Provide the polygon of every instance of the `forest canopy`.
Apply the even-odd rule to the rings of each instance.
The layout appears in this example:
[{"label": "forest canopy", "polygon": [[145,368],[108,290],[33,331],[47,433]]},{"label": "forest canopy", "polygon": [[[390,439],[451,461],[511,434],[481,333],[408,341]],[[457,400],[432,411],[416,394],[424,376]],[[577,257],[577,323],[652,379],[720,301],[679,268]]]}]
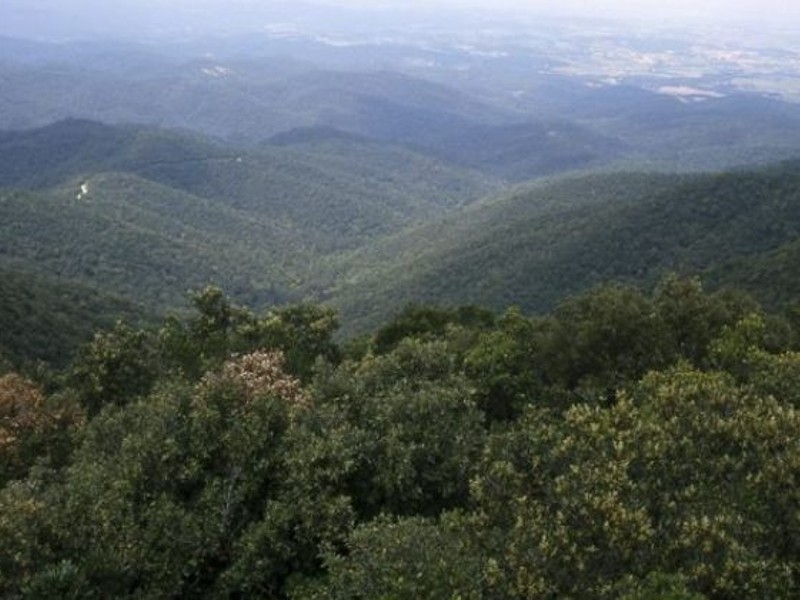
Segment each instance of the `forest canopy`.
[{"label": "forest canopy", "polygon": [[800,323],[796,311],[770,315],[742,292],[707,293],[696,278],[665,277],[652,293],[620,285],[605,285],[565,300],[550,314],[534,318],[512,308],[500,315],[475,307],[409,306],[371,334],[343,343],[336,339],[337,314],[317,305],[295,305],[256,313],[232,303],[219,288],[208,288],[194,296],[192,314],[167,318],[157,329],[121,323],[95,334],[63,371],[16,373],[7,365],[0,383],[0,594],[4,597],[536,598],[715,599],[796,596],[800,574],[800,491]]}]

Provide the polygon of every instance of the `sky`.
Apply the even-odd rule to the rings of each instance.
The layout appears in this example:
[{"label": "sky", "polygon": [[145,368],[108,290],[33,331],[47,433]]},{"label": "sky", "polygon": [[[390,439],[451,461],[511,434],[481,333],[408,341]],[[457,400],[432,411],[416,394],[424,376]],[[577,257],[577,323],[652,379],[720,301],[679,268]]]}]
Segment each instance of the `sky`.
[{"label": "sky", "polygon": [[[379,16],[388,12],[408,16],[438,13],[442,17],[442,11],[458,11],[487,16],[534,14],[549,14],[595,18],[620,18],[676,21],[694,19],[723,23],[740,21],[756,26],[800,27],[800,0],[0,0],[0,35],[17,35],[21,37],[48,36],[78,37],[85,31],[116,33],[127,28],[134,31],[163,27],[176,29],[185,22],[187,28],[212,30],[216,27],[253,28],[271,20],[291,20],[295,15],[318,16],[312,6],[351,9],[341,22],[364,20],[365,26],[372,21],[379,24]],[[320,12],[322,22],[329,18],[329,14]]]},{"label": "sky", "polygon": [[696,17],[741,20],[772,18],[779,20],[790,18],[800,20],[800,2],[796,0],[405,0],[401,2],[394,0],[326,0],[333,5],[364,7],[379,4],[394,6],[411,4],[424,7],[468,8],[491,11],[558,13],[592,17],[631,18],[677,18]]},{"label": "sky", "polygon": [[[680,18],[690,16],[749,19],[770,16],[778,20],[790,17],[800,20],[800,2],[796,0],[312,0],[316,3],[361,8],[389,7],[396,9],[413,6],[423,8],[471,9],[475,10],[534,13],[556,13],[592,16],[627,17],[639,18],[644,17],[662,18],[667,17]],[[225,8],[235,6],[263,7],[272,4],[293,4],[295,0],[146,0],[149,4],[196,6],[200,4]],[[115,0],[120,3],[130,0]]]}]

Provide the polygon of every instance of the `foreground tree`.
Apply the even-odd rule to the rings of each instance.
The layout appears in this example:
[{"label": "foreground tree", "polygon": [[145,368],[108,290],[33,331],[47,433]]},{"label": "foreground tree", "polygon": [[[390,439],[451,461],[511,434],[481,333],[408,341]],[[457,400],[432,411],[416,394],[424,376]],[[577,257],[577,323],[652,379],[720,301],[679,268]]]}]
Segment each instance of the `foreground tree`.
[{"label": "foreground tree", "polygon": [[73,403],[62,399],[48,398],[36,384],[16,374],[12,373],[0,377],[0,488],[8,481],[23,478],[38,460],[52,466],[63,465],[70,457],[72,429],[83,424],[83,412]]},{"label": "foreground tree", "polygon": [[[43,520],[28,544],[43,543],[49,549],[33,570],[16,582],[17,591],[76,588],[80,595],[170,597],[216,593],[227,595],[247,589],[258,594],[276,594],[293,571],[314,572],[318,561],[320,539],[350,525],[350,506],[326,495],[329,485],[299,478],[291,469],[296,452],[319,443],[314,430],[303,424],[312,411],[311,401],[296,379],[283,373],[280,353],[255,353],[227,361],[219,371],[208,373],[199,384],[174,383],[162,386],[146,398],[123,406],[108,406],[86,426],[81,445],[61,484],[52,485],[41,497],[31,497],[32,509]],[[248,571],[243,579],[240,562],[247,559],[256,543],[261,550],[258,576]],[[298,490],[315,489],[316,497],[303,499]],[[7,502],[24,502],[11,492]],[[312,514],[308,506],[320,503]],[[313,478],[320,474],[300,471]],[[18,574],[24,566],[16,564]]]},{"label": "foreground tree", "polygon": [[469,480],[485,439],[482,414],[475,405],[469,386],[444,341],[422,342],[408,339],[402,342],[391,352],[383,356],[369,357],[357,364],[346,363],[317,382],[319,401],[331,407],[344,418],[349,428],[348,437],[354,448],[353,470],[348,491],[361,517],[373,517],[381,513],[400,515],[436,515],[444,510],[466,505],[469,494]]},{"label": "foreground tree", "polygon": [[711,598],[758,597],[789,597],[797,594],[794,572],[798,557],[800,495],[795,475],[800,464],[800,415],[791,405],[738,388],[728,375],[678,370],[646,377],[632,394],[623,394],[611,409],[579,404],[560,416],[530,410],[510,432],[494,437],[473,491],[488,520],[507,533],[498,550],[500,591],[508,597],[615,597],[615,584],[630,576],[642,579],[655,572],[684,576],[693,590]]},{"label": "foreground tree", "polygon": [[71,390],[90,416],[96,415],[105,406],[110,404],[123,405],[149,392],[158,376],[158,362],[152,336],[144,331],[135,329],[118,322],[112,331],[96,333],[93,340],[81,349],[68,374],[68,378]]},{"label": "foreground tree", "polygon": [[74,364],[68,386],[54,394],[15,374],[0,378],[0,594],[4,597],[196,597],[345,598],[378,597],[708,599],[799,596],[800,565],[800,365],[789,327],[756,311],[716,310],[717,302],[691,281],[670,280],[650,299],[630,288],[605,287],[564,303],[554,315],[530,319],[511,309],[497,321],[486,321],[452,310],[409,313],[388,331],[384,347],[371,340],[343,358],[332,338],[336,320],[330,310],[309,306],[274,309],[260,316],[233,306],[213,288],[200,295],[195,315],[172,319],[154,334],[121,327],[97,337]]},{"label": "foreground tree", "polygon": [[351,598],[459,598],[465,600],[479,600],[486,597],[487,589],[484,573],[485,559],[472,534],[475,524],[462,514],[452,512],[437,519],[410,518],[394,519],[382,517],[358,527],[347,540],[346,555],[330,553],[326,556],[327,577],[310,585],[300,586],[293,591],[292,598],[316,600]]}]

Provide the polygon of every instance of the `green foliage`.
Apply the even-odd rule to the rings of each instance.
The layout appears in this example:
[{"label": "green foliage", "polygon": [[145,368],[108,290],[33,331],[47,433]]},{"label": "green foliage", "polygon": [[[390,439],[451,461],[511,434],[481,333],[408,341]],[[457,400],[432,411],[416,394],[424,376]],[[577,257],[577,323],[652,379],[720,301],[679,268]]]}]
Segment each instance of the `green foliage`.
[{"label": "green foliage", "polygon": [[547,370],[542,360],[542,346],[548,334],[546,323],[526,319],[517,309],[509,309],[498,321],[496,328],[483,334],[465,358],[465,371],[475,388],[475,400],[490,422],[511,420],[519,416],[525,406],[535,401],[539,402],[543,399]]},{"label": "green foliage", "polygon": [[[696,280],[669,276],[649,296],[633,288],[609,284],[565,301],[549,316],[530,318],[513,309],[496,319],[474,309],[410,309],[344,358],[332,337],[337,321],[331,310],[307,304],[270,310],[260,315],[235,305],[216,287],[195,294],[193,314],[172,317],[155,333],[120,325],[85,346],[69,377],[52,380],[62,388],[51,394],[15,374],[0,379],[0,593],[5,597],[96,597],[449,598],[659,598],[724,600],[749,597],[794,597],[800,588],[800,528],[796,474],[800,468],[800,366],[789,327],[737,294],[706,294]],[[82,400],[89,419],[75,406]]]},{"label": "green foliage", "polygon": [[734,294],[724,292],[713,295],[705,294],[699,278],[681,278],[674,274],[669,274],[659,282],[653,294],[653,300],[658,317],[662,321],[668,336],[664,350],[670,356],[681,358],[699,366],[705,364],[710,344],[721,332],[722,327],[735,321],[749,312],[756,312],[757,306],[749,298]]},{"label": "green foliage", "polygon": [[650,369],[664,363],[660,325],[651,301],[635,289],[613,285],[599,287],[573,299],[562,302],[554,313],[554,325],[548,350],[551,374],[569,388],[584,387],[614,390],[627,381],[635,380]]},{"label": "green foliage", "polygon": [[705,596],[690,591],[684,577],[668,575],[656,572],[649,574],[644,580],[638,580],[632,577],[625,578],[623,582],[617,586],[620,600],[703,600]]},{"label": "green foliage", "polygon": [[[0,170],[0,184],[23,189],[0,192],[0,266],[53,277],[142,303],[155,313],[180,305],[186,288],[201,289],[210,284],[223,286],[237,301],[260,307],[290,300],[324,297],[341,309],[346,332],[365,331],[409,303],[479,304],[500,311],[517,304],[527,311],[549,311],[563,298],[608,280],[653,286],[665,271],[699,274],[715,289],[725,284],[746,288],[774,308],[796,296],[797,214],[795,198],[798,184],[794,162],[761,170],[701,175],[663,175],[648,173],[606,173],[545,180],[475,203],[479,195],[498,189],[496,182],[392,145],[346,136],[245,150],[194,136],[134,127],[113,127],[79,120],[0,136],[5,153]],[[16,353],[25,333],[19,326],[5,352]],[[390,168],[393,159],[409,166],[408,172]],[[24,314],[12,301],[4,310]]]},{"label": "green foliage", "polygon": [[467,383],[459,374],[445,343],[440,341],[426,342],[405,340],[393,351],[383,356],[367,357],[359,364],[344,364],[317,383],[320,396],[343,412],[352,428],[350,435],[358,450],[358,458],[351,476],[351,496],[361,516],[373,516],[383,512],[399,515],[437,515],[443,510],[466,505],[472,466],[484,441],[483,417],[473,402]]},{"label": "green foliage", "polygon": [[396,315],[391,322],[378,329],[372,339],[372,349],[379,354],[385,353],[396,347],[401,340],[411,337],[425,339],[432,339],[444,337],[448,327],[457,325],[474,328],[489,328],[493,323],[494,317],[491,312],[472,306],[462,306],[452,309],[447,309],[430,306],[421,306],[409,305]]},{"label": "green foliage", "polygon": [[[286,299],[291,279],[287,274],[294,257],[303,256],[287,234],[274,225],[226,206],[128,174],[108,173],[66,183],[58,189],[33,193],[0,191],[0,232],[3,254],[2,266],[9,266],[49,278],[56,274],[69,283],[115,295],[146,306],[153,312],[181,306],[187,288],[199,289],[213,282],[224,285],[249,301],[262,303]],[[89,191],[78,200],[83,184]]]},{"label": "green foliage", "polygon": [[326,564],[329,575],[320,585],[295,590],[291,597],[314,599],[395,599],[427,597],[476,600],[486,597],[482,572],[483,560],[480,550],[471,541],[470,528],[472,524],[458,514],[448,514],[437,520],[410,518],[396,520],[381,517],[355,529],[347,541],[347,555],[329,555]]},{"label": "green foliage", "polygon": [[[650,370],[664,368],[681,361],[687,361],[701,367],[709,365],[712,344],[722,332],[750,310],[758,310],[758,306],[749,298],[729,293],[706,294],[697,280],[667,275],[649,298],[636,288],[611,284],[592,289],[581,295],[562,301],[551,316],[535,319],[526,318],[518,310],[510,310],[472,346],[465,358],[465,372],[476,387],[476,399],[490,421],[515,419],[528,404],[564,409],[576,401],[613,403],[616,391],[635,381]],[[765,334],[781,349],[788,347],[789,341],[781,336]]]},{"label": "green foliage", "polygon": [[32,477],[27,480],[6,483],[0,490],[0,535],[4,541],[0,549],[0,591],[5,597],[14,598],[24,597],[23,592],[36,572],[53,559],[53,553],[50,549],[47,538],[45,521],[50,518],[50,509],[42,500],[42,483]]},{"label": "green foliage", "polygon": [[368,329],[408,302],[451,303],[474,303],[500,310],[515,304],[527,312],[548,312],[567,296],[609,281],[652,286],[668,271],[700,275],[711,290],[727,286],[743,288],[773,308],[794,300],[797,294],[797,235],[800,230],[800,213],[796,199],[800,182],[794,161],[761,170],[699,175],[669,175],[634,173],[607,173],[543,180],[490,199],[445,220],[423,225],[371,245],[364,251],[343,257],[338,268],[345,274],[334,298],[350,328]]},{"label": "green foliage", "polygon": [[30,370],[39,362],[45,362],[56,368],[63,368],[70,362],[76,349],[82,344],[90,340],[95,331],[112,326],[117,319],[123,318],[130,321],[143,322],[149,318],[144,311],[133,304],[81,285],[77,285],[41,275],[26,269],[0,267],[0,372],[17,369]]},{"label": "green foliage", "polygon": [[164,366],[168,369],[176,370],[193,379],[198,377],[205,371],[218,367],[231,353],[251,348],[242,343],[243,331],[250,329],[256,319],[252,313],[244,309],[234,306],[218,287],[209,286],[191,295],[191,300],[194,311],[190,317],[186,318],[171,316],[167,318],[158,333],[158,345]]},{"label": "green foliage", "polygon": [[72,445],[71,435],[73,430],[83,423],[83,414],[73,402],[58,397],[47,397],[37,385],[14,373],[0,376],[0,488],[9,481],[23,479],[38,461],[59,468],[68,462]]},{"label": "green foliage", "polygon": [[[300,424],[311,407],[298,382],[282,373],[280,354],[252,354],[227,364],[220,372],[207,374],[197,386],[171,385],[159,388],[149,397],[123,407],[108,407],[90,422],[82,436],[82,442],[50,507],[60,556],[73,562],[84,583],[81,594],[100,589],[103,595],[128,596],[196,595],[201,592],[234,593],[246,584],[234,572],[253,550],[252,546],[267,530],[271,556],[259,558],[263,579],[273,593],[298,561],[308,561],[297,553],[305,540],[293,537],[303,531],[311,540],[322,535],[325,518],[347,520],[347,505],[340,502],[312,513],[315,520],[303,526],[310,499],[296,505],[300,485],[289,472],[293,454],[314,440]],[[37,586],[50,581],[62,562],[37,568]],[[324,502],[321,493],[313,501]]]},{"label": "green foliage", "polygon": [[769,323],[762,315],[750,314],[732,326],[725,327],[719,337],[712,343],[712,356],[719,367],[734,375],[741,383],[751,386],[758,394],[775,396],[796,407],[800,406],[800,398],[798,394],[800,379],[800,353],[787,350],[785,346],[772,351],[768,348],[772,339],[769,330]]},{"label": "green foliage", "polygon": [[352,436],[352,429],[337,410],[318,405],[294,422],[287,432],[280,494],[270,494],[260,518],[249,525],[235,545],[233,562],[222,576],[220,588],[231,594],[239,593],[251,596],[284,597],[286,590],[304,580],[310,580],[320,575],[323,567],[321,557],[324,550],[342,546],[356,519],[351,500],[346,491],[355,463],[359,458],[358,449]]},{"label": "green foliage", "polygon": [[147,393],[155,381],[157,374],[156,353],[151,336],[144,331],[136,330],[118,322],[114,329],[105,333],[97,333],[92,341],[81,349],[68,375],[70,379],[71,387],[89,415],[97,414],[105,405],[111,404],[122,405],[137,397]]},{"label": "green foliage", "polygon": [[647,376],[632,397],[623,394],[611,409],[577,405],[560,417],[529,411],[511,431],[494,438],[473,490],[489,521],[505,524],[506,537],[500,548],[500,585],[505,597],[528,597],[540,595],[614,597],[613,583],[629,575],[640,579],[655,571],[684,574],[691,588],[712,598],[741,597],[751,593],[784,597],[792,587],[792,572],[797,553],[792,541],[797,525],[792,507],[795,502],[790,465],[800,459],[796,430],[800,425],[795,409],[769,397],[761,397],[739,388],[724,374],[675,371]]},{"label": "green foliage", "polygon": [[157,335],[162,364],[169,368],[176,369],[190,378],[195,378],[207,370],[215,368],[231,354],[261,349],[281,350],[286,358],[288,371],[306,380],[310,378],[315,363],[319,360],[337,362],[340,353],[332,338],[339,323],[333,310],[311,305],[294,305],[273,309],[259,316],[246,309],[233,305],[220,289],[211,286],[193,295],[194,314],[186,320],[174,315],[168,318]]},{"label": "green foliage", "polygon": [[[273,147],[257,149],[223,145],[198,136],[137,127],[116,127],[74,118],[36,130],[0,133],[0,253],[3,265],[50,276],[57,274],[68,281],[134,300],[158,311],[179,306],[186,288],[199,289],[210,284],[222,285],[241,301],[260,306],[299,297],[297,288],[319,289],[321,279],[308,283],[310,265],[327,262],[330,252],[349,250],[408,225],[443,214],[447,208],[476,199],[495,187],[488,178],[403,150],[374,144],[367,152],[359,143],[352,149],[335,147],[311,152]],[[384,163],[401,157],[413,171],[389,178]]]},{"label": "green foliage", "polygon": [[331,309],[309,304],[302,304],[275,309],[267,313],[246,335],[248,342],[259,346],[280,349],[285,353],[289,371],[304,380],[309,380],[316,362],[320,360],[334,363],[339,360],[340,352],[332,338],[339,324],[337,314]]}]

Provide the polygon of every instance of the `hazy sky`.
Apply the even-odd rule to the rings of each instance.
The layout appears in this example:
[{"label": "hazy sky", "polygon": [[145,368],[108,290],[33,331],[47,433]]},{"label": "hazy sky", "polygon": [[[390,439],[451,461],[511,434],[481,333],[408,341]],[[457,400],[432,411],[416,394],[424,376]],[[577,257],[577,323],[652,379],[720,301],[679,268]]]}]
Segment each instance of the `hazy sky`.
[{"label": "hazy sky", "polygon": [[[748,19],[769,16],[779,19],[789,17],[800,18],[800,1],[796,0],[306,0],[322,4],[366,8],[382,6],[399,9],[411,6],[426,8],[477,9],[489,11],[552,12],[579,14],[590,16],[631,16],[635,17],[660,16],[697,16],[726,18],[731,17]],[[212,5],[224,8],[238,5],[267,7],[271,4],[292,4],[291,0],[146,0],[150,4],[195,6],[199,4]],[[124,3],[130,0],[117,0]]]},{"label": "hazy sky", "polygon": [[427,7],[470,8],[527,12],[555,12],[589,16],[628,17],[640,18],[691,17],[730,19],[759,19],[767,17],[779,20],[788,18],[800,19],[800,0],[405,0],[401,2],[394,0],[326,0],[331,4],[362,7],[380,5],[394,6],[411,5]]},{"label": "hazy sky", "polygon": [[[500,16],[505,13],[518,14],[555,14],[596,18],[647,18],[658,21],[697,18],[719,22],[743,21],[756,27],[767,26],[800,27],[800,0],[0,0],[0,34],[29,36],[42,35],[79,36],[86,31],[111,35],[128,30],[141,33],[151,30],[179,29],[212,31],[218,28],[259,28],[271,20],[292,20],[298,15],[317,17],[318,10],[309,6],[354,8],[339,22],[365,26],[393,23],[391,18],[381,21],[380,15],[388,10],[412,17],[419,13],[421,18],[441,10],[465,11],[475,15]],[[320,13],[325,24],[331,15]],[[447,24],[440,13],[435,18]]]}]

